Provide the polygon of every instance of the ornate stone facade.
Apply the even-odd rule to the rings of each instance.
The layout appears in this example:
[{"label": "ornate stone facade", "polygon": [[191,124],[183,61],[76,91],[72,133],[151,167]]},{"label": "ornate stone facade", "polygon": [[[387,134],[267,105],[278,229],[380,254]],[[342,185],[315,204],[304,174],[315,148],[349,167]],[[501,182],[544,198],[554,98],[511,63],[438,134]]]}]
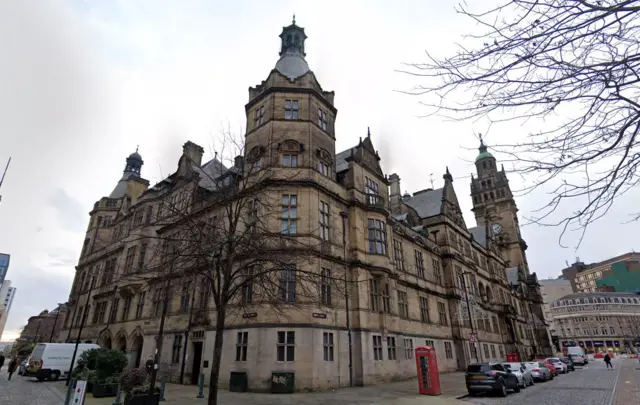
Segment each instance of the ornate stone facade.
[{"label": "ornate stone facade", "polygon": [[[246,372],[251,390],[267,390],[274,372],[293,372],[297,390],[348,386],[351,378],[355,386],[415,377],[414,347],[429,345],[436,347],[441,372],[462,369],[469,361],[500,360],[510,351],[524,356],[542,348],[529,326],[536,297],[530,298],[528,286],[536,284],[527,271],[523,242],[499,241],[484,227],[466,228],[448,170],[442,188],[401,196],[399,175],[383,173],[370,132],[350,149],[336,154],[334,93],[323,90],[304,59],[305,31],[294,23],[283,29],[281,57],[265,81],[249,90],[245,155],[238,160],[254,160],[287,178],[276,192],[296,197],[296,232],[319,241],[317,250],[308,271],[348,274],[349,324],[346,317],[345,295],[333,290],[316,306],[285,308],[275,315],[266,304],[244,307],[226,321],[220,381],[223,386],[229,382],[229,372]],[[176,194],[185,177],[199,178],[198,188],[215,194],[208,180],[232,172],[216,159],[202,164],[203,148],[187,141],[176,172],[152,188],[141,177],[142,158],[137,152],[128,158],[124,176],[110,196],[97,201],[91,214],[86,240],[70,296],[71,314],[67,326],[75,337],[83,317],[87,313],[82,340],[91,339],[104,346],[121,349],[129,354],[131,366],[138,366],[153,353],[159,324],[159,306],[153,289],[126,277],[134,271],[151,267],[156,258],[148,252],[159,251],[146,238],[158,232],[167,196]],[[170,303],[171,309],[166,321],[160,370],[176,382],[183,373],[185,382],[195,382],[202,371],[208,380],[213,349],[215,315],[202,284],[193,283]],[[510,217],[504,231],[518,236],[517,218]],[[497,206],[494,201],[474,205],[477,212]],[[515,267],[521,276],[509,282],[507,266]],[[478,334],[478,345],[467,344],[472,329]],[[505,202],[514,210],[516,204],[510,196]],[[186,364],[181,365],[186,346]]]}]

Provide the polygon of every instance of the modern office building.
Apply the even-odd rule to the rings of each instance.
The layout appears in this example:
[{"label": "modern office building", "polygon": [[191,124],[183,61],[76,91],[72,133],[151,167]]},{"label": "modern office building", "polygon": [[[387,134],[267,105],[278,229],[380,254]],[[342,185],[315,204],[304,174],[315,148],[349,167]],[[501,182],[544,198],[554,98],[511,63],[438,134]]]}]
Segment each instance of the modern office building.
[{"label": "modern office building", "polygon": [[0,284],[1,286],[4,281],[9,268],[10,260],[10,254],[0,253]]},{"label": "modern office building", "polygon": [[17,290],[14,286],[13,288],[10,280],[4,280],[0,289],[0,338],[4,331],[5,326],[9,316],[12,305]]},{"label": "modern office building", "polygon": [[599,290],[597,281],[603,278],[605,274],[610,274],[613,264],[623,262],[640,262],[640,253],[632,252],[601,261],[596,263],[586,264],[580,261],[580,258],[576,258],[576,262],[562,270],[563,278],[570,281],[574,292],[595,292]]},{"label": "modern office building", "polygon": [[620,292],[640,293],[640,261],[621,261],[613,264],[610,270],[603,271],[602,278],[596,281],[596,284],[599,291]]}]

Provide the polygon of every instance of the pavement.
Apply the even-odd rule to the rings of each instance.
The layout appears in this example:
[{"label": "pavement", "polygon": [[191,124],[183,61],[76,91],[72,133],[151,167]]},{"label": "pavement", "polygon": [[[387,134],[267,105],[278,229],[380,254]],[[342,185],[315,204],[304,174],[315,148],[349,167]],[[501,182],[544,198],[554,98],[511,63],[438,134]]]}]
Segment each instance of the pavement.
[{"label": "pavement", "polygon": [[[513,405],[621,405],[640,404],[640,364],[635,360],[617,359],[613,362],[615,370],[606,370],[604,362],[597,360],[590,362],[588,366],[545,383],[539,383],[522,391],[518,394],[511,393],[505,398],[487,396],[465,397],[464,373],[441,374],[442,395],[435,397],[417,395],[417,380],[309,393],[282,394],[252,393],[233,393],[221,390],[218,397],[220,404],[239,405],[247,403],[254,405],[345,405],[361,404],[366,405]],[[63,382],[36,382],[31,378],[14,375],[11,381],[7,381],[6,367],[0,373],[0,404],[15,405],[63,405],[65,391]],[[197,387],[168,384],[166,391],[166,399],[162,405],[206,405],[206,399],[197,399]],[[87,395],[84,405],[112,405],[114,398],[97,398]],[[205,387],[205,398],[208,393]]]}]

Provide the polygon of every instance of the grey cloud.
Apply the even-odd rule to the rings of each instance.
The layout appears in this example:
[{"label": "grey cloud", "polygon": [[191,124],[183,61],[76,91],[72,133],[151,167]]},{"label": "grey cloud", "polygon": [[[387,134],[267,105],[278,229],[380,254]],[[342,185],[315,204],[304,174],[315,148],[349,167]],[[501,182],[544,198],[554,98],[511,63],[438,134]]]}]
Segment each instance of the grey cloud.
[{"label": "grey cloud", "polygon": [[76,252],[69,249],[60,248],[47,252],[47,256],[49,257],[50,261],[46,264],[51,267],[66,267],[73,268],[76,263]]},{"label": "grey cloud", "polygon": [[52,207],[56,210],[60,224],[64,228],[73,232],[81,232],[84,230],[86,219],[84,213],[84,208],[80,202],[68,194],[62,189],[56,188],[50,197],[49,202]]}]

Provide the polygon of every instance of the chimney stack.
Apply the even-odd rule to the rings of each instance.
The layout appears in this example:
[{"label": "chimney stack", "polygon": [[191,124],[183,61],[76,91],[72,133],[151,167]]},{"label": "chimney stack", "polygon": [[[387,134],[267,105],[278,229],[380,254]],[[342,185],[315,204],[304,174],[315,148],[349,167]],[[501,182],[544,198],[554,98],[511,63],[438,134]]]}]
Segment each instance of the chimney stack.
[{"label": "chimney stack", "polygon": [[204,149],[200,146],[188,140],[183,146],[183,155],[188,157],[192,162],[199,167],[202,165],[202,160]]}]

